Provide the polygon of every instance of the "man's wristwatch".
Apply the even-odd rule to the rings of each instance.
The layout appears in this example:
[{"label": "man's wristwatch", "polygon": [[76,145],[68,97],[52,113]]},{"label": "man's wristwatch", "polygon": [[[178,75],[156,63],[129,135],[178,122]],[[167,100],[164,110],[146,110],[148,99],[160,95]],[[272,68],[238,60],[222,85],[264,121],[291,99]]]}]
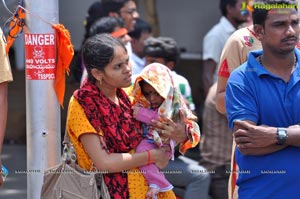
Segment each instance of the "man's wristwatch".
[{"label": "man's wristwatch", "polygon": [[277,128],[277,143],[278,145],[282,145],[285,144],[286,141],[288,137],[286,128]]}]

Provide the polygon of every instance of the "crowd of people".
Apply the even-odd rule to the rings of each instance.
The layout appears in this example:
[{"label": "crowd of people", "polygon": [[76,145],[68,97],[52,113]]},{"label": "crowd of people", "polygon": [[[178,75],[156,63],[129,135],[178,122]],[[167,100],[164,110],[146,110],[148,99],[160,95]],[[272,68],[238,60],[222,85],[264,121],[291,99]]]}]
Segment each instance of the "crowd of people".
[{"label": "crowd of people", "polygon": [[[94,2],[89,8],[85,26],[86,31],[77,60],[76,77],[81,83],[79,88],[75,90],[69,102],[66,129],[75,148],[78,164],[81,168],[89,170],[93,167],[102,172],[111,198],[118,198],[215,199],[266,199],[298,198],[300,173],[298,169],[300,150],[300,72],[299,65],[300,53],[297,47],[300,32],[297,2],[292,0],[281,0],[251,1],[261,6],[248,5],[248,9],[241,12],[241,8],[245,5],[246,0],[220,0],[220,9],[222,16],[219,22],[209,30],[203,39],[203,66],[202,83],[205,100],[203,112],[197,115],[189,79],[176,72],[176,67],[180,62],[180,49],[175,39],[167,36],[152,36],[152,28],[148,22],[140,18],[135,0],[104,0]],[[7,83],[13,80],[9,60],[5,52],[5,41],[0,30],[0,161],[7,117]],[[183,156],[190,148],[199,147],[200,160],[195,161]],[[290,5],[289,7],[277,7],[281,4]],[[0,177],[0,186],[4,183]],[[201,117],[202,124],[198,123]]]}]

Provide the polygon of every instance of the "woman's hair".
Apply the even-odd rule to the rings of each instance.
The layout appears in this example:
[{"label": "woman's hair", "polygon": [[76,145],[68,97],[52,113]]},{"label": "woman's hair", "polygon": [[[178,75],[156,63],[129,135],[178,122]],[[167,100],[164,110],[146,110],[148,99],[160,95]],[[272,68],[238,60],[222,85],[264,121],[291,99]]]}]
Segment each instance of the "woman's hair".
[{"label": "woman's hair", "polygon": [[104,33],[110,33],[114,32],[116,27],[118,27],[122,28],[125,26],[124,22],[122,18],[110,17],[104,17],[97,20],[92,24],[89,32],[91,37],[97,34]]},{"label": "woman's hair", "polygon": [[95,68],[99,70],[103,71],[106,66],[112,61],[115,55],[115,47],[118,46],[123,47],[126,52],[128,52],[127,51],[124,45],[118,40],[114,38],[108,34],[96,34],[86,40],[82,48],[82,57],[88,73],[88,77],[90,81],[95,81],[91,74],[91,69]]},{"label": "woman's hair", "polygon": [[105,16],[103,11],[103,7],[101,1],[97,0],[89,7],[87,15],[84,22],[85,32],[83,43],[87,38],[91,37],[90,36],[90,29],[92,25],[96,20],[100,19],[100,18]]},{"label": "woman's hair", "polygon": [[253,24],[255,25],[256,24],[264,26],[265,22],[269,12],[272,7],[274,7],[274,9],[278,9],[276,7],[279,5],[288,5],[292,6],[289,8],[293,8],[294,7],[297,11],[297,2],[294,1],[296,0],[283,0],[279,1],[273,0],[265,0],[263,1],[256,1],[253,8],[254,8],[252,15]]}]

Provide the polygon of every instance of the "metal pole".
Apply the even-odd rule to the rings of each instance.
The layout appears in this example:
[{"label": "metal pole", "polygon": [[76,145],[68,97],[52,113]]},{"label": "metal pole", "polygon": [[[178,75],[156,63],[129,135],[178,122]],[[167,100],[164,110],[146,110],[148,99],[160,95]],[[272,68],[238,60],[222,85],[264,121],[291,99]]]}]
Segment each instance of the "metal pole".
[{"label": "metal pole", "polygon": [[61,147],[60,107],[57,100],[53,85],[55,76],[54,73],[56,63],[55,54],[56,56],[55,37],[55,33],[50,24],[46,24],[45,20],[53,24],[58,23],[58,0],[49,0],[45,1],[37,0],[25,0],[25,7],[28,12],[26,16],[26,22],[28,30],[25,34],[25,52],[26,74],[26,112],[27,134],[27,198],[34,199],[40,199],[41,189],[43,181],[43,171],[48,167],[53,166],[60,161]]}]

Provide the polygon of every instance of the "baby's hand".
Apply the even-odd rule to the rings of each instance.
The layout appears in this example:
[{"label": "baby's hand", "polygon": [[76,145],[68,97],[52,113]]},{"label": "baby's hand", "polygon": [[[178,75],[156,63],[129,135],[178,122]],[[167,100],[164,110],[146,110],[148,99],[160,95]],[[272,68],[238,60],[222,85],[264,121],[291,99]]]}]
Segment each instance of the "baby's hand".
[{"label": "baby's hand", "polygon": [[138,106],[132,106],[133,112],[133,117],[136,118],[139,110],[141,108]]}]

